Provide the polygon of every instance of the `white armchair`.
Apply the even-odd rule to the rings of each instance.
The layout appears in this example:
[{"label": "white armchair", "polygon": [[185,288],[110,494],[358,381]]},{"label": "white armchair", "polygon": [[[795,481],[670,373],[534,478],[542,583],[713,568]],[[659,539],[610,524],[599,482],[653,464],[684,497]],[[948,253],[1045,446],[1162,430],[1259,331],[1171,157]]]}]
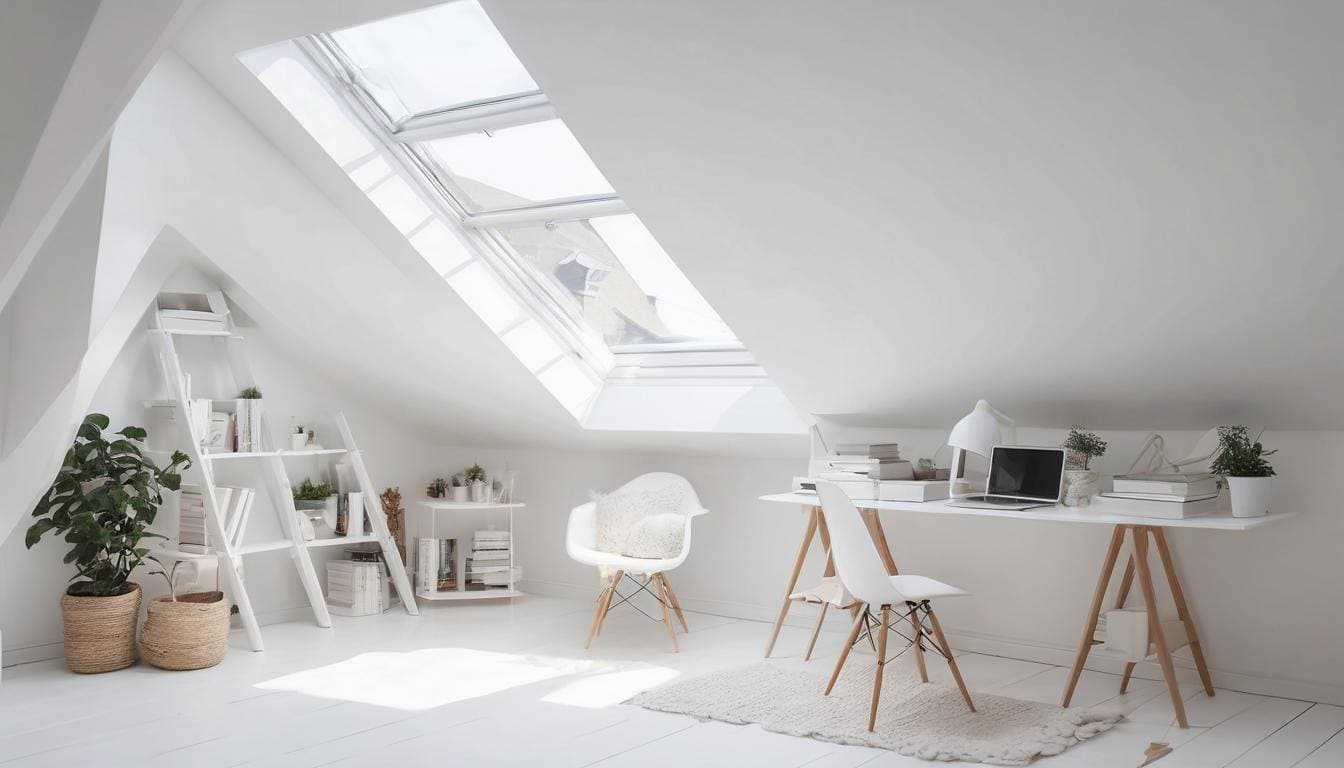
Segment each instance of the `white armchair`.
[{"label": "white armchair", "polygon": [[[670,473],[657,472],[640,475],[612,493],[629,493],[680,486],[682,505],[678,511],[685,517],[682,545],[676,556],[663,558],[640,558],[600,551],[596,547],[596,505],[593,501],[572,509],[568,522],[566,544],[568,555],[577,562],[598,567],[604,574],[609,573],[597,598],[595,613],[585,645],[590,647],[594,637],[599,633],[617,595],[624,603],[640,591],[649,592],[658,600],[674,651],[679,651],[671,613],[675,613],[685,632],[689,629],[678,599],[665,574],[681,565],[689,554],[692,538],[692,522],[695,517],[706,513],[690,483],[683,477]],[[621,595],[616,589],[627,574],[640,588],[629,595]],[[641,583],[637,578],[638,574],[646,577]]]}]

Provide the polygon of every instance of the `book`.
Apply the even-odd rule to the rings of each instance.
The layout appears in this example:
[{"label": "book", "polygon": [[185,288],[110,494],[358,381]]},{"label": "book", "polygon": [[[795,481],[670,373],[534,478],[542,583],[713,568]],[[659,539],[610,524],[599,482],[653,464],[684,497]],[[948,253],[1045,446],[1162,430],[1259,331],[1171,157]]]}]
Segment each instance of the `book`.
[{"label": "book", "polygon": [[854,501],[871,501],[924,502],[948,498],[948,482],[944,480],[874,480],[862,478],[858,480],[832,481]]},{"label": "book", "polygon": [[1217,494],[1196,500],[1168,501],[1115,496],[1112,492],[1100,494],[1105,499],[1103,512],[1167,519],[1182,519],[1210,514],[1216,512],[1219,499]]},{"label": "book", "polygon": [[1118,493],[1160,494],[1188,498],[1217,493],[1217,478],[1210,474],[1198,475],[1145,475],[1117,476],[1113,483],[1113,490]]},{"label": "book", "polygon": [[868,449],[868,454],[870,458],[879,459],[887,459],[900,460],[901,457],[898,444],[894,443],[886,443],[882,444],[871,444]]},{"label": "book", "polygon": [[1190,502],[1199,501],[1210,498],[1217,498],[1219,494],[1216,488],[1213,492],[1189,497],[1180,495],[1157,493],[1108,492],[1104,495],[1110,498],[1174,502]]},{"label": "book", "polygon": [[205,433],[202,439],[202,447],[205,453],[212,453],[233,452],[233,447],[228,441],[230,416],[227,412],[213,411],[209,415]]},{"label": "book", "polygon": [[456,565],[457,555],[455,539],[438,539],[438,566],[436,586],[437,591],[449,591],[457,589]]},{"label": "book", "polygon": [[869,478],[875,480],[914,480],[914,468],[911,462],[902,460],[881,460],[874,463],[868,474]]},{"label": "book", "polygon": [[431,593],[437,591],[437,583],[439,568],[439,547],[437,538],[417,538],[416,561],[416,590],[423,593]]}]

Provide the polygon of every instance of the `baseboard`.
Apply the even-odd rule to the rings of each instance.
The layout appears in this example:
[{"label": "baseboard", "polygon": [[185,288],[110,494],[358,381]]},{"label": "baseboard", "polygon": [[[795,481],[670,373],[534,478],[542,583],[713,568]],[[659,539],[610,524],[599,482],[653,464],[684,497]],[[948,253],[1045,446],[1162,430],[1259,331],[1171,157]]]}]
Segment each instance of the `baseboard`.
[{"label": "baseboard", "polygon": [[[63,654],[63,642],[56,642],[17,648],[5,648],[0,658],[5,668],[20,665],[62,658]],[[263,626],[294,621],[313,621],[312,606],[304,605],[256,613],[259,625]],[[241,629],[241,623],[235,614],[231,619],[231,630]]]},{"label": "baseboard", "polygon": [[[1239,692],[1344,706],[1344,686],[1242,673],[1210,667],[1215,687]],[[957,650],[1067,667],[1073,664],[1076,648],[960,630],[950,627],[946,630],[950,641]],[[773,624],[779,607],[729,601],[693,599],[683,595],[680,602],[687,611]],[[535,594],[592,601],[596,595],[595,584],[580,585],[532,580],[519,582],[520,590]],[[1087,662],[1086,669],[1116,674],[1123,672],[1123,662],[1094,653]],[[785,623],[790,626],[811,627],[817,621],[814,610],[791,610]],[[1183,683],[1187,672],[1197,686],[1194,662],[1178,653],[1174,659]],[[1161,670],[1154,664],[1143,663],[1137,666],[1133,676],[1146,679],[1161,680]]]},{"label": "baseboard", "polygon": [[36,645],[19,648],[8,648],[3,650],[3,667],[7,667],[59,658],[63,655],[63,642]]}]

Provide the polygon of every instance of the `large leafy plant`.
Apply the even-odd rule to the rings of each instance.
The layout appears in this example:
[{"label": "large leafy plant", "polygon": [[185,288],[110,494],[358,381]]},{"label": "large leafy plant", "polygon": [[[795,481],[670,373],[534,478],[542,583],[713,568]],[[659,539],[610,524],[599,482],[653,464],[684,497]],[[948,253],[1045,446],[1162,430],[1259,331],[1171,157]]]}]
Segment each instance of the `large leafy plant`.
[{"label": "large leafy plant", "polygon": [[175,450],[168,465],[160,469],[142,453],[141,444],[148,433],[140,427],[128,426],[114,434],[121,436],[110,440],[103,434],[110,424],[107,415],[93,413],[86,416],[53,484],[35,507],[32,516],[39,519],[28,528],[24,543],[31,549],[47,532],[53,532],[72,545],[63,562],[76,565],[77,573],[66,593],[81,596],[109,596],[126,593],[130,573],[144,562],[149,550],[140,546],[143,538],[165,538],[148,531],[162,502],[162,489],[179,490],[182,470],[191,467],[187,455]]},{"label": "large leafy plant", "polygon": [[1217,427],[1221,449],[1216,458],[1211,462],[1210,469],[1212,473],[1226,477],[1267,477],[1276,475],[1274,469],[1264,457],[1275,454],[1277,450],[1265,450],[1261,443],[1250,438],[1248,428],[1243,425]]}]

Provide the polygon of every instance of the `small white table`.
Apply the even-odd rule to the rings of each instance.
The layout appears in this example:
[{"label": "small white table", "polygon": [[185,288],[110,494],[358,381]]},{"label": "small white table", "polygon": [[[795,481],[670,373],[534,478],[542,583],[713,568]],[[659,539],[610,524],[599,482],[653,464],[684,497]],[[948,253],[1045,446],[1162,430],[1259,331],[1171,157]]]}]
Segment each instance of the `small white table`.
[{"label": "small white table", "polygon": [[[1136,575],[1150,622],[1150,632],[1180,727],[1188,726],[1171,655],[1159,621],[1154,587],[1148,560],[1150,536],[1158,552],[1181,621],[1185,627],[1190,648],[1206,694],[1212,698],[1214,690],[1193,619],[1177,576],[1174,559],[1164,533],[1164,528],[1192,528],[1208,530],[1247,531],[1292,517],[1295,513],[1276,513],[1254,518],[1235,518],[1224,510],[1216,514],[1176,520],[1135,516],[1118,511],[1122,504],[1098,496],[1089,507],[1048,506],[1024,510],[979,509],[948,506],[946,501],[915,502],[855,501],[889,573],[898,574],[877,512],[885,510],[916,513],[1112,525],[1113,532],[1103,561],[1099,580],[1085,623],[1074,664],[1060,704],[1067,708],[1093,644],[1100,613],[1127,531],[1133,546],[1120,585],[1115,608],[1124,607]],[[760,496],[763,501],[803,505],[808,511],[808,522],[785,593],[785,598],[765,652],[768,658],[793,601],[788,597],[793,594],[803,565],[814,538],[820,536],[827,561],[825,576],[834,575],[827,530],[815,493],[782,493]],[[1120,689],[1124,693],[1136,663],[1127,661]]]},{"label": "small white table", "polygon": [[[430,519],[431,537],[437,538],[437,519],[439,511],[454,511],[458,512],[477,511],[506,510],[508,514],[508,528],[510,536],[509,581],[506,589],[488,587],[480,590],[466,590],[467,576],[464,568],[456,590],[436,591],[424,591],[419,588],[417,578],[415,592],[417,598],[428,600],[461,600],[513,598],[522,594],[515,589],[514,578],[515,562],[514,553],[513,528],[514,510],[524,508],[525,503],[473,502],[460,502],[443,499],[423,499],[417,502],[417,508],[428,510]],[[464,548],[459,547],[459,561],[463,558]],[[422,530],[418,522],[415,527],[417,535]],[[418,547],[414,547],[416,560],[419,556]]]}]

